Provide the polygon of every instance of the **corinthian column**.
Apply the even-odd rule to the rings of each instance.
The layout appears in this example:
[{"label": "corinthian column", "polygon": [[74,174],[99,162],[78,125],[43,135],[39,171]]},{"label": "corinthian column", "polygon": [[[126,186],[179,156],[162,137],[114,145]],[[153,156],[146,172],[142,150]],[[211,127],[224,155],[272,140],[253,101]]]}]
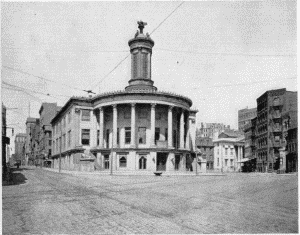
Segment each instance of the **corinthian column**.
[{"label": "corinthian column", "polygon": [[117,147],[117,105],[113,105],[113,146],[114,148]]},{"label": "corinthian column", "polygon": [[137,104],[133,103],[131,105],[131,147],[134,148],[136,147],[136,140],[135,136],[136,130],[135,131],[136,122],[135,107],[135,105]]},{"label": "corinthian column", "polygon": [[154,147],[155,145],[155,108],[156,104],[151,104],[151,141],[150,146]]},{"label": "corinthian column", "polygon": [[180,117],[180,149],[184,149],[184,111],[183,109]]},{"label": "corinthian column", "polygon": [[173,122],[172,124],[173,118],[172,114],[173,106],[169,106],[168,113],[168,148],[173,148]]},{"label": "corinthian column", "polygon": [[99,109],[99,148],[103,148],[103,144],[104,132],[103,133],[104,129],[104,114],[103,109],[101,106]]}]

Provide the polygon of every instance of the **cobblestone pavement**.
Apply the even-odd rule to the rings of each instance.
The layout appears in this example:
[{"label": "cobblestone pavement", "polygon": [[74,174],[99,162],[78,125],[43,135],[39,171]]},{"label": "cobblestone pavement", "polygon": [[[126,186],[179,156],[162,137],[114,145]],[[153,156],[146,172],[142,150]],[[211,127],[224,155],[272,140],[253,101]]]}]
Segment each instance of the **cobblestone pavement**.
[{"label": "cobblestone pavement", "polygon": [[3,212],[3,234],[122,234],[126,233],[135,234],[152,233],[156,234],[235,233],[298,233],[298,188],[297,175],[257,174],[229,174],[225,176],[164,176],[160,177],[152,176],[117,176],[84,174],[79,176],[68,174],[61,174],[37,168],[25,168],[14,171],[15,185],[2,186]]}]

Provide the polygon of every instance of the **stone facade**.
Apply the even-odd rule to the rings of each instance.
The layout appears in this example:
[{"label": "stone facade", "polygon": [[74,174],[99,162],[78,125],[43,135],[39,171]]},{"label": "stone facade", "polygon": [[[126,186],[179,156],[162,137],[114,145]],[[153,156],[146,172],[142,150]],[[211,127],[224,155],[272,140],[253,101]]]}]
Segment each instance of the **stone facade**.
[{"label": "stone facade", "polygon": [[236,171],[238,172],[242,170],[242,168],[244,160],[244,137],[235,135],[226,134],[226,132],[222,132],[218,137],[218,138],[213,140],[214,146],[214,170],[218,170],[222,172],[232,172]]},{"label": "stone facade", "polygon": [[53,152],[54,168],[74,170],[93,171],[107,171],[112,173],[118,171],[134,172],[175,171],[189,171],[195,169],[195,123],[197,110],[191,110],[192,102],[189,98],[171,93],[157,91],[151,79],[151,59],[154,43],[148,34],[144,35],[139,21],[140,31],[129,42],[132,63],[131,78],[125,90],[100,94],[90,98],[74,97],[69,100],[51,122],[53,130]]}]

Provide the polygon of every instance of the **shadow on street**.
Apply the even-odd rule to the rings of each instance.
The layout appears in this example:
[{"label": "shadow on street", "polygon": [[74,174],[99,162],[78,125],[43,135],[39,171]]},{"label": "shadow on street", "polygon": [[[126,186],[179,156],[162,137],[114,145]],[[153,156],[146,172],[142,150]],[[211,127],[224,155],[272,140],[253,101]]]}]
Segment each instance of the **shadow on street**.
[{"label": "shadow on street", "polygon": [[20,172],[27,170],[32,170],[34,169],[24,168],[11,168],[10,171],[10,180],[8,184],[2,186],[5,186],[3,187],[7,186],[18,185],[26,183],[27,178]]}]

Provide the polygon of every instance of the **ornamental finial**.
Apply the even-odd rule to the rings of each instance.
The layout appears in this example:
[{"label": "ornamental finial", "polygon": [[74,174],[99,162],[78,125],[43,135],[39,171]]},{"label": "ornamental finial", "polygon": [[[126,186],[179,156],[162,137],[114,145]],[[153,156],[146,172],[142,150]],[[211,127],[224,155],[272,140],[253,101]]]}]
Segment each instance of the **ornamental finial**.
[{"label": "ornamental finial", "polygon": [[143,34],[143,30],[144,28],[147,24],[148,23],[141,21],[139,21],[137,22],[139,26],[137,27],[140,29],[140,33]]}]

